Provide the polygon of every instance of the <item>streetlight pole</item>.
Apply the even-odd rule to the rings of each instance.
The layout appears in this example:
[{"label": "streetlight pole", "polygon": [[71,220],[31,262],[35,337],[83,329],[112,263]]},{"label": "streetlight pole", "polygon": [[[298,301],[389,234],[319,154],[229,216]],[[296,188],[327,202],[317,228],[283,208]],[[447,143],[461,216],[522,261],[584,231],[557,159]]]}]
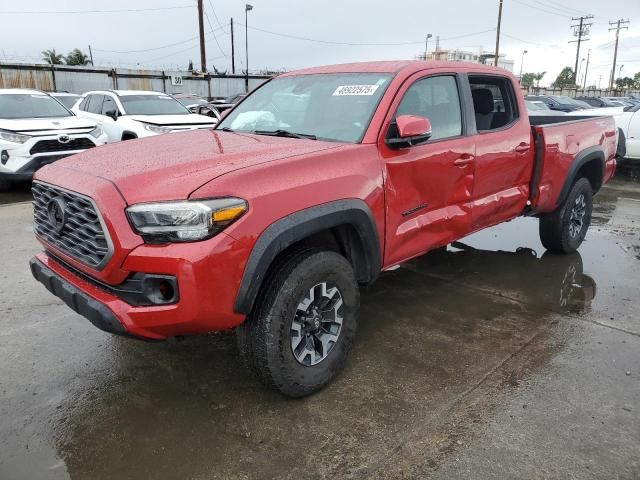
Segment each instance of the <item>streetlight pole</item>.
[{"label": "streetlight pole", "polygon": [[529,51],[525,50],[522,52],[521,63],[520,73],[519,77],[520,83],[522,83],[523,67],[524,57],[528,52]]},{"label": "streetlight pole", "polygon": [[249,76],[248,41],[248,12],[252,10],[253,6],[247,3],[245,6],[245,58],[246,62],[245,81],[245,86],[246,92],[249,92]]},{"label": "streetlight pole", "polygon": [[432,36],[433,35],[429,33],[426,37],[425,48],[425,61],[427,60],[428,50],[428,41]]}]

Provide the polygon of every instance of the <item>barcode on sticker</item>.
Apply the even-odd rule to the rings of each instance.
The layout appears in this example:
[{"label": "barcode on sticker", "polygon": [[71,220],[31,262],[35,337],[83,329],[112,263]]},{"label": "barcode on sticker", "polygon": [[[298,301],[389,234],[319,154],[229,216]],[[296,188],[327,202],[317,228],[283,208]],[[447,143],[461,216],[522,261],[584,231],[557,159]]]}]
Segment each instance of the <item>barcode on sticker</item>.
[{"label": "barcode on sticker", "polygon": [[379,86],[377,85],[346,85],[342,86],[338,86],[334,92],[332,96],[352,96],[357,95],[370,96],[375,93]]}]

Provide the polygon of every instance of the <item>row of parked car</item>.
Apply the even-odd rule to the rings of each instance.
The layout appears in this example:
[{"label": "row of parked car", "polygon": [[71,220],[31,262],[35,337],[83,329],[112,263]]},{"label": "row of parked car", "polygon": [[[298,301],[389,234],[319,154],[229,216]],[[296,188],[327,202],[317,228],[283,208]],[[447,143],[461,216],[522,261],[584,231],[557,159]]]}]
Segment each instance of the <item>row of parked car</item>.
[{"label": "row of parked car", "polygon": [[45,92],[28,89],[0,89],[0,189],[7,188],[11,182],[29,180],[37,169],[64,157],[107,143],[168,133],[204,128],[212,128],[220,120],[220,112],[231,107],[243,98],[245,94],[239,94],[225,100],[211,102],[192,94],[169,95],[161,92],[124,90],[111,90],[91,91],[81,95],[63,92]]},{"label": "row of parked car", "polygon": [[626,151],[623,156],[626,160],[640,160],[640,98],[631,96],[627,97],[579,97],[575,98],[559,95],[530,95],[525,97],[526,105],[530,116],[565,116],[580,117],[613,116],[620,135],[623,140],[621,144],[625,145]]},{"label": "row of parked car", "polygon": [[532,106],[534,110],[538,111],[542,110],[551,111],[551,114],[564,113],[571,113],[577,111],[596,108],[618,108],[633,107],[640,104],[640,98],[630,97],[597,97],[581,96],[574,98],[563,95],[528,95],[524,97],[528,106]]}]

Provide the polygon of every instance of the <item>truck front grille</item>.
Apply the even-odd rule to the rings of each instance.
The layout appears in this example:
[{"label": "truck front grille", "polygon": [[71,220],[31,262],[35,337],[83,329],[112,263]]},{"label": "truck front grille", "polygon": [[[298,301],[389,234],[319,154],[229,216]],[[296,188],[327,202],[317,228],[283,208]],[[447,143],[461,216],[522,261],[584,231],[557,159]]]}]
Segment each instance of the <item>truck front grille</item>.
[{"label": "truck front grille", "polygon": [[95,144],[88,138],[80,137],[82,138],[73,138],[65,143],[61,143],[58,139],[42,140],[37,142],[30,150],[30,154],[34,154],[65,151],[82,150],[95,147]]},{"label": "truck front grille", "polygon": [[84,264],[94,269],[99,270],[103,268],[110,258],[112,253],[111,242],[105,227],[94,203],[89,197],[57,187],[38,182],[33,182],[32,190],[34,199],[33,205],[34,211],[34,228],[37,235],[53,246]]}]

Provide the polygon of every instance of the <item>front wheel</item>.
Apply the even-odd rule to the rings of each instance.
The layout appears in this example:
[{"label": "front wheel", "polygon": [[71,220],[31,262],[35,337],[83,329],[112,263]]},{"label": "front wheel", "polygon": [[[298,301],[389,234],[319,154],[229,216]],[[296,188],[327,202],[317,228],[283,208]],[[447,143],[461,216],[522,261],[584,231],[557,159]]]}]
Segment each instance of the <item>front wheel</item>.
[{"label": "front wheel", "polygon": [[539,231],[542,244],[548,250],[554,253],[570,253],[576,251],[584,240],[591,220],[593,196],[591,185],[587,178],[580,178],[572,187],[564,203],[554,212],[540,216]]},{"label": "front wheel", "polygon": [[249,365],[263,383],[290,397],[303,397],[319,390],[335,378],[344,365],[354,340],[359,302],[358,286],[350,263],[342,256],[334,252],[304,249],[294,252],[278,264],[265,280],[265,287],[259,296],[252,312],[237,332],[240,350]]}]

